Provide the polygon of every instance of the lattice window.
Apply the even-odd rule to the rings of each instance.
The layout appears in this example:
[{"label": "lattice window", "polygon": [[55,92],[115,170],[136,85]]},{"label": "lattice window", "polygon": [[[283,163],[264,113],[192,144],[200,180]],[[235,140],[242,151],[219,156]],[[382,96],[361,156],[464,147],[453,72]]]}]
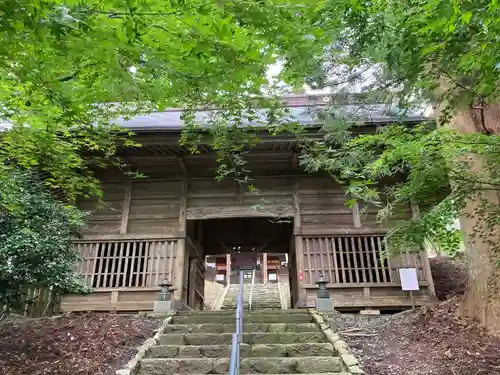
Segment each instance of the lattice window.
[{"label": "lattice window", "polygon": [[339,237],[333,238],[336,250],[335,254],[337,266],[340,265],[340,269],[336,272],[338,283],[370,283],[391,282],[391,274],[388,259],[382,256],[384,248],[384,240],[382,236],[365,236],[361,237]]},{"label": "lattice window", "polygon": [[146,280],[149,257],[149,243],[145,242],[122,243],[112,242],[97,243],[96,255],[92,283],[92,288],[141,287],[146,286]]},{"label": "lattice window", "polygon": [[370,235],[372,236],[349,236],[327,237],[314,237],[304,238],[305,276],[307,284],[315,284],[320,271],[333,283],[341,284],[362,283],[392,283],[391,266],[389,260],[382,255],[384,250],[384,236]]}]

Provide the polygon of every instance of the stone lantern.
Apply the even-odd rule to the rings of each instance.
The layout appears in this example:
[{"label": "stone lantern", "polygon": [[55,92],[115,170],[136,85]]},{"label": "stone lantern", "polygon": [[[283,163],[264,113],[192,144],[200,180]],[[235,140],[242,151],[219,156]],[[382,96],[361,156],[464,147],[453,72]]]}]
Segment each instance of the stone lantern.
[{"label": "stone lantern", "polygon": [[161,289],[160,292],[158,299],[158,301],[170,301],[171,299],[171,288],[173,284],[171,283],[166,279],[162,280],[159,285]]},{"label": "stone lantern", "polygon": [[319,276],[316,282],[318,286],[317,296],[316,303],[316,309],[319,311],[332,311],[334,310],[332,301],[328,292],[327,285],[329,281],[323,277],[323,273],[319,271]]},{"label": "stone lantern", "polygon": [[159,285],[161,289],[158,298],[154,302],[154,313],[163,313],[163,314],[172,312],[172,301],[171,292],[175,290],[172,286],[173,284],[166,279],[163,279]]}]

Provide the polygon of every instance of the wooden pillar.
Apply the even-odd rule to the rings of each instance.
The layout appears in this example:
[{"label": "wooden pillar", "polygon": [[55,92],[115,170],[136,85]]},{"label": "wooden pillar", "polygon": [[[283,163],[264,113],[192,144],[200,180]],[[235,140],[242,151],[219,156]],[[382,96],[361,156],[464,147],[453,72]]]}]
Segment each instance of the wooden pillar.
[{"label": "wooden pillar", "polygon": [[300,273],[303,273],[304,265],[304,260],[303,243],[301,235],[301,224],[300,201],[300,187],[297,181],[294,186],[293,196],[294,216],[294,226],[295,248],[295,262],[296,268],[294,271],[296,275],[292,275],[296,280],[297,289],[295,293],[297,297],[295,303],[298,304],[306,303],[306,298],[305,293],[302,288],[303,281],[300,281]]},{"label": "wooden pillar", "polygon": [[267,284],[268,280],[268,270],[267,257],[267,253],[262,253],[262,271],[261,275],[262,277],[262,282],[265,284]]},{"label": "wooden pillar", "polygon": [[177,248],[175,270],[174,272],[175,278],[172,282],[176,289],[174,293],[174,300],[182,300],[182,296],[184,275],[184,266],[186,255],[186,243],[185,239],[186,235],[186,213],[187,205],[188,181],[182,181],[181,189],[180,202],[179,219],[178,226],[179,230],[178,231],[180,238],[177,243]]},{"label": "wooden pillar", "polygon": [[294,219],[294,232],[293,234],[297,236],[301,234],[301,215],[300,211],[299,190],[299,184],[295,182],[293,193],[293,197]]},{"label": "wooden pillar", "polygon": [[179,211],[179,225],[178,223],[179,231],[179,235],[182,237],[186,237],[186,217],[187,205],[188,187],[188,183],[185,179],[181,184],[180,210]]},{"label": "wooden pillar", "polygon": [[359,204],[357,201],[353,206],[352,208],[353,222],[355,228],[359,228],[362,226],[361,222],[361,218]]},{"label": "wooden pillar", "polygon": [[231,254],[226,254],[226,285],[228,285],[230,284],[231,266]]},{"label": "wooden pillar", "polygon": [[197,262],[197,258],[190,258],[189,263],[190,261],[189,268],[189,282],[188,301],[188,305],[192,308],[196,307],[195,306],[196,296]]},{"label": "wooden pillar", "polygon": [[[423,264],[424,271],[426,276],[426,280],[429,284],[428,288],[429,294],[435,296],[435,290],[429,259],[429,252],[427,248],[423,248],[421,252],[421,257]],[[412,217],[416,219],[420,217],[420,211],[419,207],[415,202],[411,202]]]},{"label": "wooden pillar", "polygon": [[126,234],[128,229],[128,224],[130,208],[131,204],[132,190],[132,183],[129,179],[126,183],[125,188],[124,200],[123,205],[122,215],[120,229],[120,234]]},{"label": "wooden pillar", "polygon": [[295,236],[295,262],[296,266],[295,273],[294,277],[296,278],[297,291],[296,292],[297,298],[296,303],[305,303],[306,301],[305,291],[303,288],[303,281],[300,280],[300,273],[304,274],[303,273],[304,267],[304,257],[303,244],[303,240],[301,236]]}]

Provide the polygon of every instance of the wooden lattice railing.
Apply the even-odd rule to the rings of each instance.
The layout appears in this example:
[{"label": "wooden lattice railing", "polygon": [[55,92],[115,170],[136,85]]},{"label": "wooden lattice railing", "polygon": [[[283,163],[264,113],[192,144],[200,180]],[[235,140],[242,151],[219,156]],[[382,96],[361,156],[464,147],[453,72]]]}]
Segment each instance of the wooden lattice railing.
[{"label": "wooden lattice railing", "polygon": [[354,285],[400,285],[398,267],[416,267],[419,280],[426,281],[425,264],[420,254],[408,253],[398,257],[387,258],[384,254],[384,235],[351,235],[349,236],[307,237],[303,237],[304,269],[304,284],[313,285],[321,272],[328,278],[331,284]]},{"label": "wooden lattice railing", "polygon": [[76,249],[80,254],[82,259],[78,267],[78,271],[86,284],[94,289],[119,288],[134,288],[157,287],[160,281],[166,278],[173,281],[175,274],[174,266],[178,245],[178,239],[159,239],[129,239],[107,240],[82,240],[74,241]]}]

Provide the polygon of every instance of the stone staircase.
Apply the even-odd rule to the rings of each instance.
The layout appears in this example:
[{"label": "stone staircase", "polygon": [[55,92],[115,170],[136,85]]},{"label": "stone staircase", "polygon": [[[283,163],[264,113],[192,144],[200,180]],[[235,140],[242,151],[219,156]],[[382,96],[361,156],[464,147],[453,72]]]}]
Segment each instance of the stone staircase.
[{"label": "stone staircase", "polygon": [[[280,294],[280,286],[276,283],[271,283],[269,284],[254,284],[252,295],[252,310],[267,309],[282,309]],[[223,310],[235,310],[236,308],[237,297],[239,290],[239,285],[230,285],[221,308]],[[245,284],[244,291],[244,309],[248,311],[249,304],[251,285],[249,284]]]},{"label": "stone staircase", "polygon": [[204,310],[215,310],[221,307],[217,305],[223,302],[219,300],[225,297],[221,296],[225,293],[225,286],[217,283],[209,281],[205,281],[204,298]]},{"label": "stone staircase", "polygon": [[[299,374],[348,375],[343,368],[342,360],[307,311],[293,310],[281,311],[254,311],[245,313],[243,341],[241,347],[240,374]],[[173,323],[166,326],[157,345],[153,346],[141,363],[138,375],[217,374],[227,374],[229,370],[230,355],[232,334],[235,330],[235,311],[215,311],[193,312],[181,312],[173,318]]]}]

